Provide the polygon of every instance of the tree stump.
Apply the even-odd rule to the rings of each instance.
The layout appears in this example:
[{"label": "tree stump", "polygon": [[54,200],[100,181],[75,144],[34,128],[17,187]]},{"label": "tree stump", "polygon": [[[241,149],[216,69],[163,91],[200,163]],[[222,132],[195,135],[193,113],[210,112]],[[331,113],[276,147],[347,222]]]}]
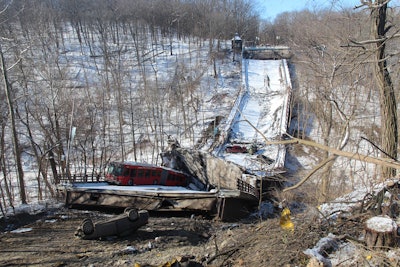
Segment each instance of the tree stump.
[{"label": "tree stump", "polygon": [[369,219],[365,222],[365,240],[367,247],[372,248],[388,248],[397,246],[398,241],[397,230],[397,224],[390,218],[386,216],[376,216]]}]

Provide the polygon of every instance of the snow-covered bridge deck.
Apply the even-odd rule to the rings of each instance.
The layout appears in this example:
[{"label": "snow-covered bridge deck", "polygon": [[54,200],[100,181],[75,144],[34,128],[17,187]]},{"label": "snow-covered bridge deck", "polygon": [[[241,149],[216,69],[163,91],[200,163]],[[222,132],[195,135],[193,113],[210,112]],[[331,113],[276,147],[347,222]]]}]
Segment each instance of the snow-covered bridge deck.
[{"label": "snow-covered bridge deck", "polygon": [[[243,79],[242,92],[239,96],[228,120],[227,125],[225,130],[230,133],[231,140],[240,143],[265,143],[265,139],[270,140],[279,140],[286,131],[288,124],[289,108],[292,86],[286,59],[278,60],[265,60],[243,59],[242,64],[242,75]],[[280,169],[284,167],[285,155],[285,147],[280,145],[268,146],[263,145],[258,153],[263,155],[273,160],[273,163],[266,168],[269,170]],[[222,156],[228,160],[244,166],[249,169],[262,169],[253,159],[258,155],[238,154],[232,154],[226,153]]]}]

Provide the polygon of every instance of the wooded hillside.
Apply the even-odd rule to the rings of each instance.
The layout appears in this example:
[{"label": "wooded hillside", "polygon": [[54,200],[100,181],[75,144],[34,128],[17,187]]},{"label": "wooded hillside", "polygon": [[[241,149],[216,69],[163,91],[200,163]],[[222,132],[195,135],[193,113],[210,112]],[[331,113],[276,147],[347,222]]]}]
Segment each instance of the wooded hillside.
[{"label": "wooded hillside", "polygon": [[[246,40],[261,44],[290,46],[294,55],[291,61],[295,85],[292,122],[289,133],[305,139],[312,139],[330,147],[340,148],[345,139],[347,150],[375,156],[381,155],[381,128],[379,92],[374,77],[375,49],[371,40],[370,7],[365,6],[352,10],[337,9],[282,13],[275,21],[261,22],[254,2],[245,0],[213,1],[156,0],[152,1],[53,1],[32,1],[15,0],[1,2],[0,24],[3,88],[0,92],[2,99],[0,125],[0,149],[2,206],[13,206],[18,191],[21,202],[26,202],[24,166],[33,164],[41,198],[52,195],[59,176],[67,176],[74,172],[100,173],[109,159],[116,158],[123,160],[129,158],[156,163],[158,154],[166,145],[166,133],[175,135],[193,147],[211,119],[200,112],[206,95],[212,93],[220,79],[219,66],[231,61],[230,40],[237,32]],[[317,179],[319,200],[322,201],[362,181],[381,178],[375,166],[351,160],[340,160],[324,166]],[[398,33],[398,9],[388,9],[387,14],[386,49],[387,71],[392,74],[392,82],[397,96],[399,86],[398,65],[398,41],[393,39]],[[314,151],[315,161],[331,157],[328,152]],[[305,154],[310,152],[300,146],[293,148]],[[18,177],[19,189],[12,182]],[[230,76],[238,75],[233,67]]]}]

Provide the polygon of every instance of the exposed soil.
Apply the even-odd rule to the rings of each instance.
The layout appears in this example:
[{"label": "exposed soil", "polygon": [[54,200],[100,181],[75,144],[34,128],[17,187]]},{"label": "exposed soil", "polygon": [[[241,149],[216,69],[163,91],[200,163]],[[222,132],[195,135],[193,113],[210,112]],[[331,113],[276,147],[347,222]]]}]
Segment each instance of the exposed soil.
[{"label": "exposed soil", "polygon": [[306,248],[312,247],[321,236],[318,221],[309,214],[296,215],[294,219],[296,229],[294,233],[284,231],[279,226],[279,219],[275,218],[262,221],[250,220],[234,223],[225,223],[204,218],[200,216],[169,214],[151,214],[149,223],[128,236],[107,238],[103,240],[83,240],[75,236],[75,232],[83,219],[90,217],[94,222],[109,218],[111,214],[95,211],[82,211],[62,208],[56,211],[34,217],[26,216],[19,220],[19,227],[26,230],[17,232],[3,230],[0,234],[0,266],[133,266],[136,262],[141,266],[163,266],[163,264],[176,262],[175,266],[305,266],[307,259],[302,252]]}]

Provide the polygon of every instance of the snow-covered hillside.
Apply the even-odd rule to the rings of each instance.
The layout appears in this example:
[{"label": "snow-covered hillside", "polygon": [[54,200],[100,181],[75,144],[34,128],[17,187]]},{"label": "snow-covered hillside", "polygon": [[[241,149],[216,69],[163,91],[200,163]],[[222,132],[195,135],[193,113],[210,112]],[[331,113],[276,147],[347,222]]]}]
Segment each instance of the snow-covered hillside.
[{"label": "snow-covered hillside", "polygon": [[[222,118],[224,124],[218,125],[218,130],[232,141],[245,142],[247,146],[255,141],[259,147],[259,153],[275,161],[269,168],[283,167],[284,157],[277,146],[263,146],[264,139],[243,119],[247,119],[270,140],[282,135],[285,122],[280,119],[286,115],[288,107],[281,104],[289,102],[283,99],[290,87],[286,62],[279,60],[244,60],[240,62],[232,60],[231,41],[200,40],[192,37],[175,39],[160,35],[152,39],[149,32],[140,32],[136,37],[122,29],[117,41],[103,39],[100,33],[93,34],[89,43],[81,43],[72,25],[64,24],[61,33],[62,45],[57,47],[48,42],[49,58],[40,53],[33,53],[24,61],[36,65],[31,74],[29,106],[39,115],[29,122],[35,143],[42,144],[50,140],[54,143],[54,153],[59,175],[65,172],[60,169],[67,163],[72,174],[102,173],[107,162],[111,160],[125,160],[161,164],[159,154],[167,145],[167,139],[172,136],[184,147],[196,147],[204,136],[203,131],[218,118]],[[29,190],[28,202],[35,201],[39,198],[35,190],[46,188],[44,180],[38,178],[37,165],[31,151],[24,154],[26,186]],[[226,148],[222,144],[217,152],[219,156],[253,170],[261,170],[260,164],[252,159],[258,155],[236,155],[224,153]],[[12,198],[18,203],[18,188],[16,180],[13,184]],[[215,140],[209,137],[200,149],[207,151]],[[60,136],[55,132],[47,130],[57,123],[62,131]],[[55,116],[48,116],[49,109]],[[59,70],[55,74],[48,70]]]}]

